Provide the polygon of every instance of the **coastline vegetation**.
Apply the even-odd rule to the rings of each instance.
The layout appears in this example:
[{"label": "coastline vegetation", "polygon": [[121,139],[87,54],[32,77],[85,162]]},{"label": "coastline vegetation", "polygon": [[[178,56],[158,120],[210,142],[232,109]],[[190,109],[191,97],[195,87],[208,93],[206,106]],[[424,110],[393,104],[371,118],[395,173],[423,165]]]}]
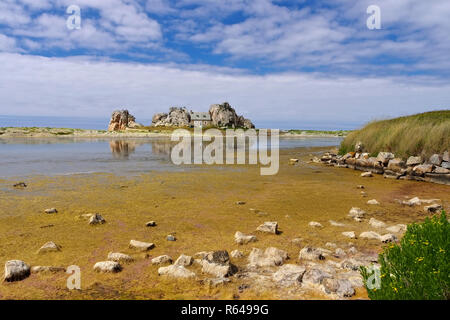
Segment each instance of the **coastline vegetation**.
[{"label": "coastline vegetation", "polygon": [[405,158],[411,156],[415,156],[420,155],[424,157],[428,157],[435,153],[441,154],[450,149],[450,110],[442,110],[423,113],[402,117],[387,120],[373,121],[369,123],[361,129],[349,133],[342,142],[338,153],[343,154],[353,151],[355,146],[358,142],[362,142],[365,149],[373,155],[376,155],[382,151],[394,153],[396,156]]}]

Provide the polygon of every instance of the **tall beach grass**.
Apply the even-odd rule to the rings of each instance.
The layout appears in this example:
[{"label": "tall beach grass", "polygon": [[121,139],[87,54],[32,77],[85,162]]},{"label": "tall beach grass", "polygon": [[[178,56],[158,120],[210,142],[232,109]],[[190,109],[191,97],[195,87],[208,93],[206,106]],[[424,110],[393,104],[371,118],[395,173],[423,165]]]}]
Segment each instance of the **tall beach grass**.
[{"label": "tall beach grass", "polygon": [[350,151],[354,151],[355,143],[362,142],[365,149],[373,155],[375,155],[382,151],[392,152],[398,157],[406,158],[412,155],[420,155],[423,157],[428,157],[435,153],[442,153],[450,149],[450,110],[444,110],[429,112],[391,119],[387,120],[373,121],[369,123],[362,129],[351,132],[342,142],[340,148],[340,154],[344,154]]}]

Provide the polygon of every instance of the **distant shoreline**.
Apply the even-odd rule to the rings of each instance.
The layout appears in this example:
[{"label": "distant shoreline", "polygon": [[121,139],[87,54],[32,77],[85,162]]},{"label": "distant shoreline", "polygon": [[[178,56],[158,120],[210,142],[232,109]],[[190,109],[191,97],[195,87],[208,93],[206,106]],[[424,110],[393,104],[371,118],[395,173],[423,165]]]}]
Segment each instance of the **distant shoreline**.
[{"label": "distant shoreline", "polygon": [[[169,128],[147,127],[140,129],[128,129],[124,131],[109,132],[105,130],[93,130],[83,129],[61,128],[38,127],[0,127],[0,139],[19,138],[45,138],[49,137],[56,138],[65,138],[69,137],[84,138],[131,138],[170,137],[175,128]],[[280,137],[285,138],[341,137],[345,137],[350,131],[346,130],[333,131],[325,130],[280,130]]]}]

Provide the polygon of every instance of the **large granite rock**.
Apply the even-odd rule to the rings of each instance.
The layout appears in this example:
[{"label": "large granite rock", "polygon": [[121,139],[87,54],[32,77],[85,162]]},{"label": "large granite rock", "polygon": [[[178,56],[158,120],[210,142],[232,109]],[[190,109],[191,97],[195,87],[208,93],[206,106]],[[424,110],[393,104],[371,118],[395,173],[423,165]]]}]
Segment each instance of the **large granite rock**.
[{"label": "large granite rock", "polygon": [[110,122],[108,127],[108,131],[118,131],[125,130],[128,128],[136,128],[142,126],[142,125],[136,122],[136,118],[130,114],[128,110],[117,110],[112,113],[112,114]]},{"label": "large granite rock", "polygon": [[253,124],[250,120],[236,114],[236,111],[226,101],[222,104],[214,104],[210,106],[209,112],[211,116],[212,124],[213,126],[222,127],[232,127],[237,128],[235,127],[250,128],[254,128]]},{"label": "large granite rock", "polygon": [[26,278],[30,275],[30,267],[24,262],[20,260],[10,260],[5,263],[5,267],[4,280],[7,282],[19,281]]},{"label": "large granite rock", "polygon": [[171,107],[168,114],[163,113],[159,113],[154,115],[152,121],[152,126],[163,127],[186,127],[190,125],[191,118],[190,114],[186,108]]}]

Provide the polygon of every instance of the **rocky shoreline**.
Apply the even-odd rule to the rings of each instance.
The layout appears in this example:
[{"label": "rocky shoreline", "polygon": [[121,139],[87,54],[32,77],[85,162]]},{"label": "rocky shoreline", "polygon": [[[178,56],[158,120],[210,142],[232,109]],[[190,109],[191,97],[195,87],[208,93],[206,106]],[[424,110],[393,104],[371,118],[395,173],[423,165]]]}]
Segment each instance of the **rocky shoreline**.
[{"label": "rocky shoreline", "polygon": [[442,154],[433,154],[428,159],[424,159],[420,156],[411,156],[407,159],[397,158],[392,152],[381,152],[375,157],[371,157],[368,152],[363,152],[361,144],[357,144],[354,152],[350,152],[344,155],[339,155],[333,152],[327,152],[320,158],[314,157],[311,161],[341,168],[348,168],[365,172],[360,176],[370,177],[374,174],[381,174],[385,178],[392,179],[421,181],[441,184],[450,185],[450,161],[449,152],[447,151]]}]

